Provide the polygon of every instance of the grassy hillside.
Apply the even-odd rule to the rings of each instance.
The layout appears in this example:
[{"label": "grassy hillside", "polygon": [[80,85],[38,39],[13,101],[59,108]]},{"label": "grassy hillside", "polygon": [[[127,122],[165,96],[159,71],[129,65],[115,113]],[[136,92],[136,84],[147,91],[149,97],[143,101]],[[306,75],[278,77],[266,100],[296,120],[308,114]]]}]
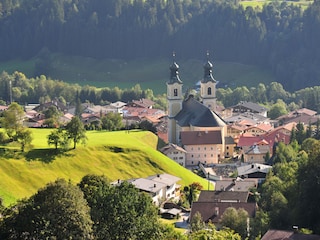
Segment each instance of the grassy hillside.
[{"label": "grassy hillside", "polygon": [[46,141],[46,137],[50,131],[46,129],[32,129],[34,138],[33,142],[34,148],[22,157],[20,153],[16,153],[5,151],[0,151],[0,195],[4,200],[5,205],[11,204],[22,198],[30,196],[47,183],[60,178],[68,179],[75,184],[79,182],[84,175],[91,174],[105,175],[111,181],[119,179],[126,179],[138,177],[146,177],[157,173],[164,172],[180,177],[182,179],[178,184],[187,185],[196,181],[201,183],[205,188],[207,185],[207,181],[199,177],[168,158],[156,150],[158,142],[157,137],[150,132],[138,131],[132,131],[128,134],[126,131],[114,132],[96,132],[98,131],[87,132],[88,141],[86,146],[79,145],[76,150],[72,150],[64,154],[57,154],[53,148],[48,148]]},{"label": "grassy hillside", "polygon": [[[112,88],[116,86],[122,89],[128,89],[132,87],[136,84],[140,84],[143,89],[152,89],[155,94],[166,93],[166,81],[168,81],[170,73],[169,67],[172,63],[170,58],[166,59],[151,59],[128,61],[111,59],[101,60],[97,60],[90,58],[54,54],[51,58],[52,60],[50,71],[47,75],[54,79],[58,79],[71,83],[77,83],[81,85],[89,85],[99,87],[108,87]],[[261,82],[266,84],[275,80],[269,72],[254,66],[229,62],[216,62],[213,58],[214,66],[213,73],[216,80],[220,82],[219,88],[226,85],[231,87],[242,86],[256,86]],[[180,76],[186,88],[192,87],[203,77],[203,60],[190,59],[188,60],[182,60],[176,59],[180,67]],[[23,72],[29,77],[33,76],[36,59],[32,59],[28,61],[17,60],[8,62],[0,62],[0,72],[5,71],[11,73],[17,70]]]}]

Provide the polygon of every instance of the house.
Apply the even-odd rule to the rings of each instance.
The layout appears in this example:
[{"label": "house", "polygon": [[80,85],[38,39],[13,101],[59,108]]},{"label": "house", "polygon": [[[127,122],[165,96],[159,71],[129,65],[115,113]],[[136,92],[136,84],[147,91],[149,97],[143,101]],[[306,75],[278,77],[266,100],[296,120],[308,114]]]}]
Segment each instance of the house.
[{"label": "house", "polygon": [[247,202],[248,200],[249,192],[247,191],[210,191],[202,190],[199,195],[198,202],[228,202],[232,203],[237,202]]},{"label": "house", "polygon": [[179,197],[180,193],[180,185],[177,184],[177,182],[181,180],[180,178],[166,173],[161,173],[163,174],[158,174],[151,176],[147,177],[147,179],[149,179],[153,181],[158,183],[162,183],[166,185],[165,198],[168,199],[175,198]]},{"label": "house", "polygon": [[256,203],[252,202],[249,203],[245,202],[204,202],[196,201],[198,202],[193,202],[191,209],[191,211],[189,221],[192,221],[192,219],[197,212],[199,212],[201,216],[203,221],[206,223],[210,222],[216,225],[217,226],[219,226],[220,221],[221,217],[227,208],[233,207],[237,210],[241,208],[247,211],[249,218],[251,218],[255,217],[255,215],[257,207]]},{"label": "house", "polygon": [[138,189],[143,192],[144,192],[148,193],[151,197],[154,205],[158,206],[165,200],[166,196],[166,189],[167,185],[164,183],[155,182],[155,181],[148,179],[143,178],[140,178],[131,180],[128,181],[132,184]]},{"label": "house", "polygon": [[148,99],[143,98],[138,100],[133,100],[127,104],[128,106],[133,107],[145,108],[152,109],[154,104],[156,103],[154,102],[153,101]]},{"label": "house", "polygon": [[[174,198],[178,198],[180,195],[180,186],[176,183],[182,179],[166,173],[158,174],[144,178],[140,178],[125,180],[133,185],[142,192],[148,193],[151,197],[154,204],[158,206],[163,202],[168,199]],[[118,180],[110,184],[116,186],[124,181]]]},{"label": "house", "polygon": [[186,151],[186,166],[192,166],[196,165],[200,163],[205,164],[214,164],[218,163],[220,158],[223,153],[224,149],[222,149],[223,143],[221,133],[221,131],[181,131],[181,142],[183,147]]},{"label": "house", "polygon": [[171,143],[169,143],[169,144],[162,148],[160,151],[165,155],[171,159],[175,161],[180,164],[180,165],[185,167],[186,165],[186,150],[184,149],[183,148]]},{"label": "house", "polygon": [[244,121],[246,121],[248,123],[245,125],[250,126],[255,125],[261,123],[269,123],[270,121],[270,119],[257,113],[247,112],[243,112],[245,113],[238,113],[233,115],[229,117],[224,118],[224,120],[227,124],[238,123],[244,125]]},{"label": "house", "polygon": [[244,178],[254,178],[258,179],[258,183],[261,183],[265,179],[267,174],[272,168],[272,166],[257,163],[253,163],[251,164],[247,164],[237,167],[238,175],[239,177]]},{"label": "house", "polygon": [[271,124],[261,123],[260,124],[254,125],[246,128],[245,131],[245,132],[250,133],[254,136],[258,136],[263,135],[271,131],[272,129],[273,131],[273,126]]},{"label": "house", "polygon": [[310,234],[306,234],[300,233],[297,231],[279,230],[275,230],[271,229],[266,232],[261,239],[262,240],[280,240],[284,239],[291,240],[320,240],[320,235]]},{"label": "house", "polygon": [[267,117],[267,113],[268,109],[258,104],[252,102],[242,101],[236,105],[232,107],[231,107],[234,114],[242,113],[246,112],[258,114],[262,116]]},{"label": "house", "polygon": [[116,111],[116,112],[122,114],[122,111],[123,109],[127,104],[123,102],[119,101],[116,102],[112,103],[111,102],[110,107],[111,107],[117,110]]},{"label": "house", "polygon": [[67,112],[68,108],[61,102],[57,100],[52,100],[54,101],[44,103],[39,105],[32,109],[38,112],[42,112],[46,110],[52,106],[56,107],[58,111],[63,112]]},{"label": "house", "polygon": [[258,182],[256,179],[248,178],[243,179],[239,177],[238,178],[228,179],[224,179],[216,181],[215,185],[215,189],[218,191],[234,191],[247,192],[251,190],[249,189],[256,188],[257,188],[258,184]]},{"label": "house", "polygon": [[229,158],[234,156],[235,151],[236,143],[232,137],[225,137],[225,148],[224,152],[225,154],[225,158]]},{"label": "house", "polygon": [[269,144],[266,142],[268,144],[264,145],[265,144],[257,145],[255,144],[251,146],[243,146],[242,149],[243,159],[245,163],[264,163],[269,160],[265,158],[268,153],[271,154]]},{"label": "house", "polygon": [[315,124],[319,118],[316,114],[317,114],[317,112],[306,108],[302,108],[291,112],[286,115],[280,116],[280,117],[276,119],[279,123],[281,125],[294,122],[295,123],[299,123],[299,122],[304,124],[307,125],[310,123],[313,124]]}]

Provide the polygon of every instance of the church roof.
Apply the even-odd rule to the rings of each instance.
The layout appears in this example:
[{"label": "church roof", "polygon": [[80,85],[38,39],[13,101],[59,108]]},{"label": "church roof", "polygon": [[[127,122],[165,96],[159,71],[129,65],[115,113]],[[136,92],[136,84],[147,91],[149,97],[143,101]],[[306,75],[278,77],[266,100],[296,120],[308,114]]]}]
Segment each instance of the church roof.
[{"label": "church roof", "polygon": [[222,144],[222,142],[221,131],[217,130],[218,131],[183,131],[179,134],[181,134],[181,141],[183,145],[199,145],[218,144]]},{"label": "church roof", "polygon": [[186,126],[190,126],[190,125],[194,126],[203,127],[222,127],[226,125],[226,124],[223,119],[219,117],[216,113],[194,99],[193,96],[189,96],[189,98],[183,102],[182,110],[177,114],[174,118],[178,123],[180,127]]}]

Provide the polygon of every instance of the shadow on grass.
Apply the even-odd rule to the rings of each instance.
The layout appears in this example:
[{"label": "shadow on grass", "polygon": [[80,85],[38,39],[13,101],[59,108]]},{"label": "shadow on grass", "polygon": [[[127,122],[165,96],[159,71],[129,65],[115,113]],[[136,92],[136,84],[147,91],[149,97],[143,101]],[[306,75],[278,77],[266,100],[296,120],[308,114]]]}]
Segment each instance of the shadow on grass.
[{"label": "shadow on grass", "polygon": [[25,156],[26,160],[29,161],[40,161],[45,163],[49,163],[53,162],[56,158],[56,157],[67,156],[65,157],[73,155],[69,152],[61,149],[54,149],[51,148],[47,149],[33,149],[26,153]]}]

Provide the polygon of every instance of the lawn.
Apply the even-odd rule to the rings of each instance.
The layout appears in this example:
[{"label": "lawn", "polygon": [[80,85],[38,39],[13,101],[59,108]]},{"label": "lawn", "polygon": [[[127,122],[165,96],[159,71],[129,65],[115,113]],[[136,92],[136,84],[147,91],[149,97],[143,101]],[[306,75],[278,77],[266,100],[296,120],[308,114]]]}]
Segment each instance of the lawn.
[{"label": "lawn", "polygon": [[111,181],[140,177],[146,177],[153,174],[165,172],[180,177],[182,180],[178,183],[183,186],[195,182],[200,182],[204,187],[207,186],[207,181],[191,172],[165,156],[155,149],[159,140],[154,134],[144,131],[130,131],[130,133],[123,131],[116,132],[94,131],[87,132],[88,141],[85,146],[80,145],[75,149],[64,153],[55,151],[52,147],[48,148],[46,141],[46,137],[50,130],[46,129],[32,129],[34,139],[32,143],[34,147],[27,153],[23,155],[18,152],[4,150],[2,145],[0,156],[0,195],[4,200],[6,206],[16,202],[19,199],[28,197],[35,193],[39,188],[44,187],[46,183],[51,182],[59,178],[64,178],[69,180],[75,184],[79,182],[84,175],[89,174],[105,175]]}]

